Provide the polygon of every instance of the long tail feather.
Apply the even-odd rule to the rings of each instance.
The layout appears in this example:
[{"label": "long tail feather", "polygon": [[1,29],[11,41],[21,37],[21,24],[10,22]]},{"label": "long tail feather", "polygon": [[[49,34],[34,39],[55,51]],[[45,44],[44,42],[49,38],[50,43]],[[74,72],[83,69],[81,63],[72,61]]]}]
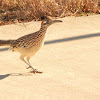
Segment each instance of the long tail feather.
[{"label": "long tail feather", "polygon": [[0,40],[0,46],[10,46],[11,44],[14,40]]}]

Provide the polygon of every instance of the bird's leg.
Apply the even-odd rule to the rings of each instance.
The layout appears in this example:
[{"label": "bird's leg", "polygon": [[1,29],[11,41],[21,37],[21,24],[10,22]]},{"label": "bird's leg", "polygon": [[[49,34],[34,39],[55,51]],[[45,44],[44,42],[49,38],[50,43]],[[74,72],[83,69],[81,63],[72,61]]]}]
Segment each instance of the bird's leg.
[{"label": "bird's leg", "polygon": [[[25,62],[28,66],[35,70],[31,65],[31,64],[25,61],[24,58],[26,56],[21,55],[20,58],[21,60]],[[27,67],[27,69],[28,69],[28,68]]]},{"label": "bird's leg", "polygon": [[31,68],[34,69],[32,65],[31,66],[30,57],[27,57],[26,59],[29,64],[29,67],[27,68]]},{"label": "bird's leg", "polygon": [[30,57],[27,57],[26,59],[27,61],[30,65],[28,68],[32,68],[34,73],[35,71],[36,73],[39,72],[35,69],[33,67],[31,64],[30,59]]}]

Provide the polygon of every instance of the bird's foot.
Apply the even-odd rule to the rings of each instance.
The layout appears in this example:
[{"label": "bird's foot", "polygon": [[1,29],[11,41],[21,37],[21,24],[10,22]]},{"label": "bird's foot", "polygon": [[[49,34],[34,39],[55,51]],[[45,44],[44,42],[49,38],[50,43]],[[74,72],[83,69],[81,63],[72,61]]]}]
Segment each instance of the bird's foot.
[{"label": "bird's foot", "polygon": [[34,73],[43,73],[39,71],[38,70],[33,68],[33,66],[29,66],[25,68],[27,69],[31,68],[32,70],[29,72]]},{"label": "bird's foot", "polygon": [[33,70],[29,72],[34,73],[43,73],[37,70],[38,69],[33,69]]}]

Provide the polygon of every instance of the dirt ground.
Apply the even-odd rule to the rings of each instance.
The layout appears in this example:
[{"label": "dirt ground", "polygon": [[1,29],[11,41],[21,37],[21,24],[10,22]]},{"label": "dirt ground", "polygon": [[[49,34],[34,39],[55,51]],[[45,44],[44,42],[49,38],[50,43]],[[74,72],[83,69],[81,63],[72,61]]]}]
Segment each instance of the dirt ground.
[{"label": "dirt ground", "polygon": [[[25,69],[26,64],[19,59],[20,54],[16,52],[12,52],[8,50],[8,47],[0,47],[0,100],[100,100],[100,15],[92,15],[94,16],[82,17],[70,17],[62,18],[63,23],[55,24],[52,25],[48,28],[47,33],[45,39],[45,44],[35,56],[31,58],[32,65],[38,70],[44,72],[42,73],[35,73],[37,74],[30,73],[30,69]],[[26,34],[28,34],[37,31],[40,27],[40,22],[36,22],[32,21],[33,22],[25,23],[25,27],[21,24],[17,23],[16,25],[12,25],[0,26],[0,39],[15,39]]]}]

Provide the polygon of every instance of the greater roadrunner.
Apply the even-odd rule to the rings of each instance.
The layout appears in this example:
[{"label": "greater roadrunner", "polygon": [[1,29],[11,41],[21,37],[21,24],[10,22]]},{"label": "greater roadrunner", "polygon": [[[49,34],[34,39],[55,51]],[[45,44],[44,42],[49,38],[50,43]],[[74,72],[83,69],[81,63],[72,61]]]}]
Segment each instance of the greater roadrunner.
[{"label": "greater roadrunner", "polygon": [[[36,32],[23,36],[15,40],[0,40],[0,46],[10,46],[10,47],[9,49],[13,51],[17,51],[21,54],[20,59],[25,62],[28,66],[27,69],[30,68],[32,68],[34,73],[35,71],[36,73],[36,69],[33,68],[33,67],[30,62],[30,58],[36,54],[36,53],[41,47],[44,43],[44,39],[46,31],[48,27],[49,26],[54,23],[59,22],[63,22],[60,20],[54,20],[51,18],[47,16],[42,16],[41,19],[42,21],[40,30]],[[26,56],[26,60],[24,59]]]}]

